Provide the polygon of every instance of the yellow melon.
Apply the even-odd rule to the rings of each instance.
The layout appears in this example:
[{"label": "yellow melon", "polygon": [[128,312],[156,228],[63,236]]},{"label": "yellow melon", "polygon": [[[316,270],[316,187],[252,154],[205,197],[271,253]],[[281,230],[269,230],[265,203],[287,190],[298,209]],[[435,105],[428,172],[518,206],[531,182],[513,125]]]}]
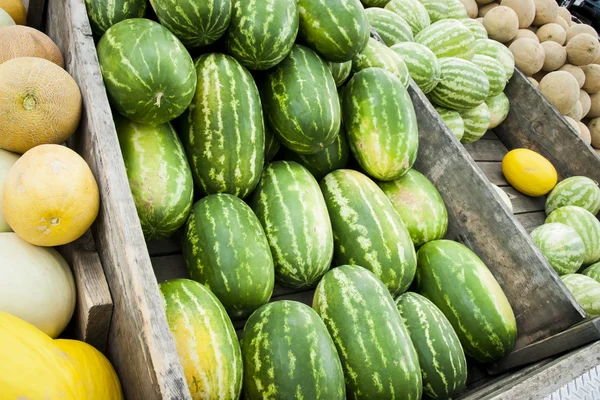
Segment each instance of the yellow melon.
[{"label": "yellow melon", "polygon": [[0,30],[0,64],[10,59],[21,57],[37,57],[46,59],[64,68],[63,56],[54,42],[45,34],[35,29],[25,26],[15,25],[17,26],[6,27]]},{"label": "yellow melon", "polygon": [[21,25],[26,25],[26,10],[21,0],[0,0],[0,7],[4,10],[9,14],[16,24]]},{"label": "yellow melon", "polygon": [[585,82],[585,74],[582,69],[581,67],[570,64],[565,64],[558,70],[560,71],[564,71],[569,73],[577,80],[580,90],[583,86]]},{"label": "yellow melon", "polygon": [[519,28],[522,29],[529,27],[532,23],[535,17],[536,10],[534,0],[502,0],[501,3],[502,6],[506,6],[511,8],[517,13],[519,22]]},{"label": "yellow melon", "polygon": [[533,25],[539,26],[554,22],[559,14],[559,9],[558,5],[555,0],[534,0],[536,8],[536,14],[533,23]]},{"label": "yellow melon", "polygon": [[586,24],[577,24],[577,23],[572,25],[567,29],[566,34],[567,34],[566,39],[567,43],[576,36],[580,34],[585,33],[590,35],[598,39],[598,35],[594,28]]},{"label": "yellow melon", "polygon": [[547,72],[551,72],[557,70],[565,64],[567,57],[566,49],[559,44],[553,41],[546,41],[540,44],[544,48],[545,58],[544,63],[542,69]]},{"label": "yellow melon", "polygon": [[565,32],[565,34],[569,27],[569,26],[568,22],[563,18],[559,15],[554,22],[555,23],[561,26]]},{"label": "yellow melon", "polygon": [[600,45],[598,38],[586,33],[581,33],[572,38],[567,44],[566,47],[569,63],[574,65],[581,66],[589,65],[594,62],[600,53]]},{"label": "yellow melon", "polygon": [[88,165],[77,153],[66,147],[58,145],[42,145],[34,148],[24,154],[15,164],[6,177],[3,196],[3,209],[6,220],[16,234],[29,243],[39,246],[55,246],[69,243],[82,236],[95,220],[99,209],[99,190],[94,177]]},{"label": "yellow melon", "polygon": [[528,149],[515,149],[506,154],[502,162],[502,169],[505,177],[510,184],[517,190],[529,196],[537,197],[542,196],[548,193],[553,189],[557,182],[557,172],[553,165],[545,158],[539,154]]},{"label": "yellow melon", "polygon": [[35,146],[48,143],[59,144],[67,140],[75,131],[79,123],[82,107],[82,100],[78,86],[71,76],[63,69],[48,60],[32,57],[24,57],[8,60],[0,65],[0,93],[4,94],[0,105],[0,148],[17,153],[23,153]]},{"label": "yellow melon", "polygon": [[509,47],[509,49],[512,53],[514,57],[516,67],[527,76],[531,76],[541,70],[544,64],[545,58],[545,52],[540,43],[532,39],[526,38],[521,38],[514,41]]},{"label": "yellow melon", "polygon": [[502,43],[506,43],[514,38],[519,28],[519,21],[518,16],[512,8],[505,6],[498,6],[489,11],[484,18],[483,24],[487,31],[490,39],[498,41]]},{"label": "yellow melon", "polygon": [[550,23],[544,25],[539,28],[536,34],[540,42],[553,41],[557,43],[562,46],[566,40],[566,31],[558,24],[554,23]]},{"label": "yellow melon", "polygon": [[596,64],[592,64],[581,67],[585,75],[585,81],[583,86],[583,90],[584,90],[590,94],[592,94],[600,92],[600,65]]},{"label": "yellow melon", "polygon": [[563,71],[556,71],[548,73],[540,82],[539,90],[558,110],[560,112],[564,114],[570,112],[579,100],[579,93],[580,91],[577,80],[570,73]]}]

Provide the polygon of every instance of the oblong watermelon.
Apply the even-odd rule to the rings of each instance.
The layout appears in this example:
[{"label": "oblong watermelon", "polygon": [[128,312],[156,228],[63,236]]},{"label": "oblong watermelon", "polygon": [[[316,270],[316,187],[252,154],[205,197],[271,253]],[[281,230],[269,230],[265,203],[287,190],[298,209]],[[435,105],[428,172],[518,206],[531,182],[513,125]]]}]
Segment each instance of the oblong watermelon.
[{"label": "oblong watermelon", "polygon": [[230,23],[232,11],[232,0],[219,0],[203,1],[199,2],[195,0],[149,0],[161,24],[167,28],[180,39],[185,46],[191,48],[209,45],[217,40],[224,34]]},{"label": "oblong watermelon", "polygon": [[[210,289],[219,299],[233,320],[246,318],[259,307],[268,302],[272,294],[274,285],[274,266],[267,238],[259,221],[248,205],[238,198],[228,194],[215,194],[203,198],[194,205],[192,213],[186,225],[183,241],[183,253],[190,276]],[[252,246],[241,248],[235,244],[250,242]]]},{"label": "oblong watermelon", "polygon": [[436,110],[442,119],[455,136],[457,140],[461,140],[464,135],[465,127],[463,119],[457,111],[450,110],[439,106],[435,106]]},{"label": "oblong watermelon", "polygon": [[264,0],[249,3],[240,1],[233,2],[233,11],[231,21],[227,33],[227,51],[244,66],[254,70],[265,70],[273,67],[283,60],[290,52],[298,32],[299,18],[296,0]]},{"label": "oblong watermelon", "polygon": [[432,91],[439,82],[441,72],[438,60],[434,53],[426,47],[418,43],[410,42],[396,44],[392,46],[392,50],[399,54],[405,63],[412,78],[422,91],[426,94]]},{"label": "oblong watermelon", "polygon": [[391,0],[384,8],[397,14],[405,20],[411,28],[414,37],[420,32],[431,24],[431,21],[427,10],[424,5],[417,0]]},{"label": "oblong watermelon", "polygon": [[439,309],[427,298],[412,292],[406,292],[395,300],[404,321],[418,356],[423,379],[423,393],[433,399],[442,399],[455,398],[464,390],[467,376],[466,358],[458,337],[449,321]]},{"label": "oblong watermelon", "polygon": [[385,284],[392,295],[397,295],[407,290],[414,278],[416,266],[415,250],[409,234],[400,217],[381,189],[365,175],[351,170],[337,170],[327,175],[320,183],[331,220],[334,234],[335,258],[337,265],[349,264],[362,266],[370,270]]},{"label": "oblong watermelon", "polygon": [[416,160],[418,149],[418,130],[415,111],[408,92],[394,75],[380,68],[370,68],[355,74],[349,82],[344,92],[343,107],[344,119],[350,148],[361,166],[370,176],[376,179],[386,181],[394,180],[405,174],[412,166]]},{"label": "oblong watermelon", "polygon": [[155,127],[150,125],[137,124],[115,114],[115,124],[130,186],[144,235],[147,241],[168,238],[185,223],[191,211],[193,199],[193,180],[191,170],[179,137],[169,122]]},{"label": "oblong watermelon", "polygon": [[410,80],[410,74],[408,69],[402,58],[399,55],[384,44],[370,37],[367,47],[353,58],[352,65],[352,72],[356,73],[365,69],[373,67],[381,68],[395,75],[400,81],[404,87],[408,87]]},{"label": "oblong watermelon", "polygon": [[448,10],[448,5],[447,0],[419,0],[424,6],[427,11],[430,18],[430,22],[433,23],[447,18]]},{"label": "oblong watermelon", "polygon": [[413,36],[411,28],[405,20],[399,15],[389,10],[375,7],[373,8],[368,8],[365,13],[371,26],[379,35],[386,45],[391,47],[395,44],[403,42],[413,42]]},{"label": "oblong watermelon", "polygon": [[598,282],[600,282],[600,263],[595,263],[586,268],[582,273],[584,275],[588,276],[592,278]]},{"label": "oblong watermelon", "polygon": [[134,18],[119,22],[108,29],[98,43],[97,50],[101,71],[111,103],[120,114],[135,122],[153,125],[159,125],[172,120],[182,114],[191,103],[196,87],[196,71],[191,57],[181,42],[163,26],[151,20],[140,18]]},{"label": "oblong watermelon", "polygon": [[[484,39],[488,39],[488,35],[487,31],[483,25],[483,24],[473,19],[469,18],[464,18],[459,21],[472,32],[475,40]],[[461,0],[456,0],[459,1]]]},{"label": "oblong watermelon", "polygon": [[359,0],[298,0],[300,23],[299,36],[326,61],[339,62],[345,62],[350,60],[366,46],[370,33],[370,27],[362,5]]},{"label": "oblong watermelon", "polygon": [[600,316],[600,283],[588,276],[579,274],[568,274],[561,276],[561,278],[565,285],[573,295],[575,299],[581,306],[588,315],[588,317],[595,317]]},{"label": "oblong watermelon", "polygon": [[508,81],[514,73],[515,65],[514,57],[511,51],[504,45],[494,40],[488,39],[480,39],[475,41],[475,54],[486,55],[494,58],[502,64],[505,70]]},{"label": "oblong watermelon", "polygon": [[419,43],[430,49],[438,58],[447,57],[455,57],[467,60],[471,60],[475,53],[474,49],[475,39],[471,31],[461,23],[455,20],[441,20],[422,30],[419,34],[415,36],[415,42]]},{"label": "oblong watermelon", "polygon": [[454,19],[461,20],[459,19],[469,18],[465,7],[460,0],[446,0],[448,8],[448,12],[446,18],[450,19]]},{"label": "oblong watermelon", "polygon": [[274,132],[283,145],[298,153],[307,154],[317,153],[333,143],[340,129],[341,117],[340,106],[335,82],[327,64],[312,51],[305,46],[295,45],[288,57],[274,68],[267,72],[260,88],[266,118]]},{"label": "oblong watermelon", "polygon": [[556,222],[562,223],[571,227],[577,232],[583,241],[585,248],[585,256],[583,264],[585,266],[590,265],[600,260],[600,222],[595,216],[585,209],[577,206],[568,205],[557,209],[547,216],[545,223]]},{"label": "oblong watermelon", "polygon": [[322,194],[316,181],[309,171],[296,162],[278,161],[268,165],[264,170],[259,184],[250,201],[251,206],[261,223],[267,236],[275,264],[275,275],[278,283],[293,288],[304,288],[313,287],[330,268],[333,255],[333,237],[331,223]]},{"label": "oblong watermelon", "polygon": [[147,6],[147,0],[85,0],[85,3],[90,24],[95,37],[100,38],[108,28],[117,23],[126,19],[135,18],[142,18],[145,14]]},{"label": "oblong watermelon", "polygon": [[446,240],[428,242],[417,252],[418,264],[416,279],[418,292],[433,302],[446,316],[454,328],[467,355],[481,362],[487,363],[497,360],[510,352],[514,345],[517,333],[516,321],[511,307],[504,293],[492,274],[475,253],[460,243]]},{"label": "oblong watermelon", "polygon": [[177,279],[159,284],[164,303],[167,319],[183,369],[191,396],[195,398],[216,398],[224,400],[234,400],[239,398],[242,389],[243,363],[239,343],[231,321],[222,305],[212,292],[199,283],[186,279]]},{"label": "oblong watermelon", "polygon": [[443,200],[437,189],[426,177],[412,168],[403,177],[391,182],[379,182],[378,184],[393,205],[400,216],[410,235],[414,245],[418,247],[432,240],[442,239],[446,234],[448,226],[448,214]]},{"label": "oblong watermelon", "polygon": [[324,323],[313,309],[299,302],[285,300],[270,303],[261,307],[247,320],[241,339],[241,349],[244,362],[244,397],[249,400],[271,398],[289,399],[346,400],[346,393],[343,369],[334,344]]},{"label": "oblong watermelon", "polygon": [[265,155],[264,157],[265,163],[270,162],[276,155],[279,151],[281,147],[281,143],[279,141],[275,136],[270,128],[265,124]]},{"label": "oblong watermelon", "polygon": [[421,399],[422,381],[417,354],[401,317],[392,298],[380,280],[365,268],[345,265],[333,269],[325,275],[317,287],[313,300],[313,307],[321,317],[330,333],[337,348],[344,371],[346,381],[347,397],[353,399],[392,399],[396,398]]},{"label": "oblong watermelon", "polygon": [[252,192],[259,180],[264,162],[265,136],[260,97],[253,79],[249,72],[233,58],[223,54],[212,53],[200,56],[195,62],[198,75],[198,84],[191,106],[182,119],[182,136],[197,187],[205,194],[227,193],[243,198]]},{"label": "oblong watermelon", "polygon": [[561,223],[548,223],[538,227],[531,232],[531,236],[534,243],[540,250],[554,270],[560,275],[568,274],[577,272],[583,264],[585,253],[585,246],[579,234],[572,228]]},{"label": "oblong watermelon", "polygon": [[546,215],[561,207],[569,205],[582,207],[596,216],[600,210],[600,189],[596,182],[584,176],[574,176],[563,180],[557,184],[547,197],[545,207]]},{"label": "oblong watermelon", "polygon": [[510,103],[508,97],[504,93],[500,93],[497,95],[492,97],[488,97],[485,102],[487,105],[491,116],[489,129],[493,129],[500,125],[507,117],[510,110]]},{"label": "oblong watermelon", "polygon": [[472,109],[464,111],[459,111],[464,124],[464,134],[461,140],[462,143],[466,144],[475,142],[482,138],[489,128],[491,119],[491,114],[486,103],[485,102]]},{"label": "oblong watermelon", "polygon": [[489,82],[485,73],[474,64],[466,60],[450,57],[452,58],[444,58],[439,60],[440,70],[440,80],[436,86],[429,94],[432,101],[437,105],[450,109],[458,111],[465,111],[478,106],[485,101],[489,93]]},{"label": "oblong watermelon", "polygon": [[488,97],[493,97],[503,92],[507,82],[505,70],[499,61],[489,56],[475,54],[471,60],[471,62],[477,66],[487,75],[490,88]]},{"label": "oblong watermelon", "polygon": [[351,73],[352,69],[352,61],[346,61],[348,62],[338,63],[328,62],[327,64],[329,67],[337,87],[342,86],[347,80]]}]

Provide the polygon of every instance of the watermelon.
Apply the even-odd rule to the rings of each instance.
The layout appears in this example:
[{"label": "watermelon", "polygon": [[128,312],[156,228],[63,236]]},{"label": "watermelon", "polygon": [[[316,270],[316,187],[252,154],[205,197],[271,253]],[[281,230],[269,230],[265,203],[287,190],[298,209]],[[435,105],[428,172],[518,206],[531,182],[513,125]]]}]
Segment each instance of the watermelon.
[{"label": "watermelon", "polygon": [[337,348],[343,368],[346,382],[347,399],[421,399],[422,381],[419,365],[418,357],[407,330],[392,298],[380,280],[372,273],[362,267],[345,265],[333,269],[325,275],[317,287],[313,300],[313,307],[323,320]]},{"label": "watermelon", "polygon": [[432,240],[442,239],[446,234],[448,226],[448,214],[443,200],[435,186],[423,175],[412,168],[403,177],[391,182],[378,182],[379,186],[386,195],[400,216],[408,231],[416,248]]},{"label": "watermelon", "polygon": [[569,274],[577,272],[583,264],[585,253],[584,243],[578,233],[572,227],[559,223],[548,223],[537,228],[531,232],[531,236],[534,243],[540,250],[550,264],[559,275]]},{"label": "watermelon", "polygon": [[191,48],[209,45],[219,39],[224,34],[230,23],[232,11],[232,0],[215,0],[198,2],[197,0],[149,0],[159,21],[163,25],[179,38],[186,47]]},{"label": "watermelon", "polygon": [[422,91],[426,94],[432,91],[439,82],[441,72],[437,58],[433,52],[426,47],[420,44],[411,42],[397,44],[392,46],[392,50],[399,54],[405,63],[412,78]]},{"label": "watermelon", "polygon": [[199,283],[186,279],[176,279],[159,284],[164,303],[167,319],[192,398],[217,398],[223,400],[237,400],[241,394],[243,374],[243,362],[239,343],[231,321],[222,305],[211,291]]},{"label": "watermelon", "polygon": [[191,103],[196,87],[196,73],[192,59],[182,43],[168,30],[156,22],[141,18],[123,20],[109,28],[98,43],[97,50],[101,71],[111,103],[120,114],[135,122],[153,125],[159,125],[172,120],[182,114]]},{"label": "watermelon", "polygon": [[145,15],[147,4],[147,0],[85,0],[85,4],[87,9],[87,13],[93,34],[96,38],[100,38],[108,28],[117,23],[126,19],[135,18],[141,18]]},{"label": "watermelon", "polygon": [[364,11],[371,26],[379,35],[385,43],[386,45],[390,46],[402,42],[413,42],[413,36],[411,28],[405,20],[397,14],[386,9],[378,8],[370,8]]},{"label": "watermelon", "polygon": [[366,47],[370,32],[370,27],[362,5],[359,0],[298,0],[299,18],[300,23],[299,36],[326,61],[339,62],[349,61]]},{"label": "watermelon", "polygon": [[547,197],[545,207],[546,215],[561,207],[569,205],[574,206],[578,206],[583,208],[595,215],[600,211],[600,189],[596,182],[584,176],[575,176],[563,180],[557,184]]},{"label": "watermelon", "polygon": [[463,4],[460,0],[446,0],[448,9],[448,12],[446,16],[447,19],[455,19],[459,20],[461,19],[468,18],[467,12]]},{"label": "watermelon", "polygon": [[488,95],[489,91],[489,82],[485,73],[479,68],[471,62],[458,58],[444,58],[439,60],[441,73],[440,80],[436,86],[429,94],[431,101],[437,105],[457,111],[466,111],[478,106],[484,102]]},{"label": "watermelon", "polygon": [[260,91],[266,118],[281,143],[293,151],[303,154],[315,154],[333,143],[340,130],[341,117],[340,106],[335,82],[327,64],[308,48],[300,45],[295,45],[288,57],[274,68],[267,72],[264,80],[260,86]]},{"label": "watermelon", "polygon": [[[228,194],[215,194],[203,198],[194,205],[192,213],[186,225],[183,241],[183,252],[187,267],[191,277],[211,290],[219,299],[233,320],[246,318],[259,307],[268,302],[272,294],[274,285],[274,270],[273,261],[266,236],[259,221],[248,205],[238,198]],[[239,247],[234,244],[251,242],[252,246]]]},{"label": "watermelon", "polygon": [[600,263],[595,263],[585,269],[582,273],[584,275],[588,276],[592,278],[598,282],[600,282]]},{"label": "watermelon", "polygon": [[327,175],[320,183],[332,223],[335,249],[334,257],[337,265],[351,264],[363,266],[375,274],[387,287],[391,294],[395,296],[407,290],[414,278],[416,267],[415,251],[410,236],[399,215],[380,188],[366,176],[354,170],[337,170]]},{"label": "watermelon", "polygon": [[489,129],[493,129],[500,125],[507,117],[510,110],[510,103],[508,97],[504,93],[500,93],[497,95],[492,97],[488,97],[485,102],[490,112],[491,117]]},{"label": "watermelon", "polygon": [[247,68],[255,70],[265,70],[273,67],[283,60],[290,52],[298,33],[299,19],[296,0],[262,0],[251,2],[234,1],[231,21],[227,34],[227,48],[229,53]]},{"label": "watermelon", "polygon": [[274,260],[276,281],[282,285],[294,288],[313,288],[330,267],[333,255],[333,239],[331,223],[327,212],[327,208],[317,182],[307,169],[294,162],[278,161],[270,164],[264,169],[259,185],[250,200],[250,204],[265,230]]},{"label": "watermelon", "polygon": [[182,135],[196,184],[203,194],[228,193],[244,199],[257,185],[264,163],[265,137],[261,103],[257,88],[250,73],[233,58],[223,54],[212,53],[200,56],[196,61],[198,84],[191,106],[182,119]]},{"label": "watermelon", "polygon": [[441,20],[422,30],[419,34],[415,36],[415,42],[419,43],[430,49],[438,58],[447,57],[455,57],[467,60],[471,60],[474,54],[474,48],[475,40],[471,31],[461,23],[455,20]]},{"label": "watermelon", "polygon": [[447,18],[448,10],[448,4],[446,0],[419,0],[421,4],[423,4],[430,18],[430,22],[433,23]]},{"label": "watermelon", "polygon": [[490,56],[500,62],[504,68],[506,73],[507,81],[511,78],[514,73],[515,63],[513,54],[506,46],[494,40],[488,39],[480,39],[475,41],[475,53],[477,54]]},{"label": "watermelon", "polygon": [[357,73],[350,80],[344,93],[343,106],[344,121],[350,147],[353,154],[363,169],[372,177],[379,180],[388,181],[396,179],[405,174],[412,166],[416,160],[418,149],[418,130],[416,116],[409,94],[396,77],[390,73],[380,68],[370,68]]},{"label": "watermelon", "polygon": [[420,367],[423,379],[423,390],[425,395],[433,399],[441,399],[456,398],[464,389],[466,384],[467,372],[466,358],[458,337],[449,321],[439,309],[427,298],[412,292],[407,292],[396,299],[396,303],[408,330],[410,337],[418,355]]},{"label": "watermelon", "polygon": [[545,223],[558,222],[567,225],[574,229],[579,235],[583,241],[585,249],[585,257],[583,263],[584,267],[590,265],[600,260],[600,222],[595,216],[585,209],[577,206],[568,205],[557,209],[548,215]]},{"label": "watermelon", "polygon": [[407,66],[399,55],[384,44],[370,37],[367,47],[353,58],[352,65],[352,72],[356,73],[365,69],[373,67],[385,69],[395,75],[400,81],[405,88],[409,86],[410,76]]},{"label": "watermelon", "polygon": [[509,353],[513,348],[517,334],[516,321],[511,307],[504,293],[492,274],[476,254],[462,244],[446,240],[428,242],[417,253],[418,265],[416,279],[417,291],[433,302],[446,316],[454,328],[467,355],[481,362],[486,363],[497,360]]},{"label": "watermelon", "polygon": [[405,20],[411,28],[414,37],[420,32],[431,24],[431,21],[427,10],[424,5],[417,0],[391,0],[384,8],[397,14]]},{"label": "watermelon", "polygon": [[191,211],[193,199],[193,183],[192,174],[181,142],[170,123],[154,126],[134,123],[115,114],[115,124],[130,186],[144,236],[147,241],[168,238],[185,223]]},{"label": "watermelon", "polygon": [[265,125],[265,155],[264,157],[265,163],[270,162],[276,155],[279,151],[281,147],[280,143],[273,133],[269,127]]},{"label": "watermelon", "polygon": [[464,122],[460,114],[456,111],[450,110],[439,106],[435,106],[436,110],[444,122],[448,127],[454,135],[456,139],[460,141],[464,135],[465,127]]},{"label": "watermelon", "polygon": [[464,123],[464,134],[461,141],[464,145],[478,141],[485,134],[489,127],[491,119],[491,114],[485,102],[472,109],[464,111],[459,111]]},{"label": "watermelon", "polygon": [[487,75],[490,89],[488,97],[492,97],[502,93],[508,80],[506,78],[506,72],[500,62],[493,58],[488,56],[476,54],[470,61],[477,66]]},{"label": "watermelon", "polygon": [[568,274],[560,277],[565,285],[573,295],[573,296],[583,309],[588,315],[588,317],[595,317],[600,316],[600,283],[588,276],[579,274]]},{"label": "watermelon", "polygon": [[287,399],[346,400],[344,376],[341,363],[335,346],[324,323],[313,309],[302,303],[284,300],[266,304],[253,313],[246,323],[241,340],[241,348],[244,364],[244,393],[247,400],[274,398]]},{"label": "watermelon", "polygon": [[482,23],[470,18],[464,18],[459,21],[471,31],[473,35],[475,40],[484,39],[488,39],[488,34],[485,28]]},{"label": "watermelon", "polygon": [[327,62],[328,66],[330,69],[335,82],[337,87],[342,86],[347,80],[351,73],[352,67],[352,61],[346,61],[348,62],[339,63]]}]

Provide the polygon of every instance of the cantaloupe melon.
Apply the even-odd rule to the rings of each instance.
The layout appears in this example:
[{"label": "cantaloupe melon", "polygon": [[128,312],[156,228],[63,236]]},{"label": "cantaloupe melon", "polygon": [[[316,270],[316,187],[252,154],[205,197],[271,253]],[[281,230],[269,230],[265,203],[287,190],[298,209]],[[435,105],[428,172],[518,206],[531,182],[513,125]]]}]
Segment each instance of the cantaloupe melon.
[{"label": "cantaloupe melon", "polygon": [[570,117],[577,121],[581,120],[583,116],[583,107],[580,101],[577,101],[575,106],[567,113],[565,115]]},{"label": "cantaloupe melon", "polygon": [[557,70],[565,64],[567,56],[566,49],[559,44],[553,41],[546,41],[541,44],[544,49],[545,54],[545,58],[544,63],[542,69],[547,72],[551,72]]},{"label": "cantaloupe melon", "polygon": [[555,23],[551,23],[543,25],[539,28],[536,34],[540,42],[553,41],[557,43],[562,46],[565,42],[566,38],[566,31],[559,25]]},{"label": "cantaloupe melon", "polygon": [[591,107],[591,102],[590,95],[586,92],[584,90],[580,90],[580,96],[579,100],[582,105],[582,117],[585,118],[589,112]]},{"label": "cantaloupe melon", "polygon": [[15,23],[11,16],[5,11],[1,8],[0,9],[0,28],[3,27],[11,26],[15,25]]},{"label": "cantaloupe melon", "polygon": [[511,8],[504,6],[498,6],[488,12],[484,18],[483,24],[487,31],[489,38],[500,42],[505,43],[513,39],[519,28],[519,21],[516,12]]},{"label": "cantaloupe melon", "polygon": [[535,88],[539,88],[539,82],[535,79],[532,77],[528,77],[527,79],[533,84]]},{"label": "cantaloupe melon", "polygon": [[580,34],[585,33],[597,38],[598,38],[598,35],[594,28],[586,24],[579,24],[578,23],[571,25],[567,30],[567,36],[566,41],[567,43],[576,36]]},{"label": "cantaloupe melon", "polygon": [[566,47],[569,63],[578,66],[584,66],[593,63],[600,53],[600,43],[597,37],[595,37],[586,33],[582,33],[575,36],[568,42]]},{"label": "cantaloupe melon", "polygon": [[597,93],[590,95],[590,110],[586,116],[588,118],[596,118],[600,117],[600,93]]},{"label": "cantaloupe melon", "polygon": [[600,149],[600,118],[595,118],[588,121],[587,126],[590,131],[591,137],[591,143],[594,148],[599,149]]},{"label": "cantaloupe melon", "polygon": [[16,161],[18,160],[19,156],[13,153],[0,149],[0,232],[11,232],[12,230],[6,221],[2,209],[2,197],[4,182],[8,173]]},{"label": "cantaloupe melon", "polygon": [[519,28],[522,29],[529,27],[532,24],[535,17],[535,10],[536,12],[535,4],[533,0],[502,0],[501,5],[509,7],[515,11],[518,17],[519,23]]},{"label": "cantaloupe melon", "polygon": [[15,164],[6,178],[3,195],[3,208],[6,220],[16,234],[24,240],[36,246],[56,246],[70,243],[83,235],[95,220],[99,209],[99,190],[95,179],[87,163],[74,151],[64,146],[49,144],[37,146],[25,153]]},{"label": "cantaloupe melon", "polygon": [[80,91],[75,81],[66,71],[55,64],[44,59],[31,57],[14,58],[0,65],[0,92],[3,98],[0,104],[0,148],[18,153],[23,153],[35,146],[47,143],[62,143],[74,133],[79,123],[81,114],[82,102]]},{"label": "cantaloupe melon", "polygon": [[534,0],[536,7],[536,15],[533,22],[533,25],[539,26],[554,22],[558,14],[558,5],[555,0]]},{"label": "cantaloupe melon", "polygon": [[596,64],[592,64],[581,67],[585,75],[585,82],[582,88],[587,92],[591,94],[595,93],[600,92],[600,65]]},{"label": "cantaloupe melon", "polygon": [[475,0],[460,0],[463,4],[467,12],[468,17],[471,18],[477,18],[478,14],[478,6]]},{"label": "cantaloupe melon", "polygon": [[558,111],[564,114],[570,112],[579,100],[579,88],[576,80],[570,73],[563,71],[556,71],[548,74],[541,80],[539,89],[542,94],[556,107]]},{"label": "cantaloupe melon", "polygon": [[528,38],[533,40],[539,43],[540,42],[538,37],[535,33],[528,29],[519,29],[516,34],[511,43],[521,38]]},{"label": "cantaloupe melon", "polygon": [[558,15],[566,21],[567,23],[571,21],[571,14],[569,10],[567,8],[563,7],[559,7],[558,11]]},{"label": "cantaloupe melon", "polygon": [[561,26],[565,32],[568,30],[569,26],[568,22],[563,18],[560,16],[558,16],[554,22],[555,23]]},{"label": "cantaloupe melon", "polygon": [[509,49],[512,53],[515,59],[515,66],[527,76],[531,76],[541,70],[544,64],[545,56],[544,48],[537,42],[532,39],[526,38],[522,38],[515,41],[510,45]]},{"label": "cantaloupe melon", "polygon": [[591,145],[591,133],[589,129],[586,125],[581,122],[578,122],[579,127],[580,131],[580,136],[585,143],[589,145]]},{"label": "cantaloupe melon", "polygon": [[46,59],[64,68],[63,56],[54,42],[45,34],[35,29],[25,26],[18,25],[0,29],[0,64],[10,59],[21,57],[37,57]]},{"label": "cantaloupe melon", "polygon": [[575,77],[577,81],[580,88],[582,88],[585,82],[585,75],[583,71],[580,67],[570,64],[565,64],[558,70],[563,71],[565,71],[569,73]]},{"label": "cantaloupe melon", "polygon": [[579,126],[578,121],[577,121],[570,117],[565,115],[564,117],[565,119],[569,124],[569,125],[573,127],[573,128],[579,136],[581,133]]},{"label": "cantaloupe melon", "polygon": [[26,10],[21,0],[0,0],[0,7],[9,14],[15,23],[19,25],[26,25]]},{"label": "cantaloupe melon", "polygon": [[478,16],[483,18],[488,12],[497,7],[501,5],[500,4],[495,2],[494,3],[490,3],[483,6],[480,6],[478,14]]}]

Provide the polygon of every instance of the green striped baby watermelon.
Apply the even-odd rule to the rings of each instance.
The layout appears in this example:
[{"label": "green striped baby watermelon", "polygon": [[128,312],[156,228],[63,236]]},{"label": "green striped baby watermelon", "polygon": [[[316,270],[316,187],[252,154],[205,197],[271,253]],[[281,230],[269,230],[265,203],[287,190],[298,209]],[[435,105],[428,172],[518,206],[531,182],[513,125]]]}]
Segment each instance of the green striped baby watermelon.
[{"label": "green striped baby watermelon", "polygon": [[493,58],[485,55],[475,54],[471,60],[471,62],[477,66],[487,75],[490,87],[489,93],[489,97],[495,96],[503,92],[507,82],[506,73],[500,62]]},{"label": "green striped baby watermelon", "polygon": [[327,63],[330,69],[335,82],[337,87],[341,86],[346,82],[350,75],[352,70],[352,61],[346,61],[348,62],[339,63],[329,62]]},{"label": "green striped baby watermelon", "polygon": [[465,129],[464,122],[460,114],[456,111],[450,110],[439,106],[435,106],[436,110],[444,122],[448,127],[454,135],[456,139],[460,141],[464,135]]},{"label": "green striped baby watermelon", "polygon": [[488,129],[491,121],[491,114],[486,103],[485,102],[472,109],[464,111],[459,111],[464,124],[464,134],[461,140],[461,142],[465,144],[472,143],[481,139]]},{"label": "green striped baby watermelon", "polygon": [[423,4],[417,0],[391,0],[385,7],[385,9],[394,12],[403,18],[411,28],[414,37],[415,36],[431,24],[431,21],[427,10]]},{"label": "green striped baby watermelon", "polygon": [[596,216],[600,210],[600,189],[597,183],[589,178],[582,176],[575,176],[563,180],[557,184],[547,197],[545,209],[547,215],[561,207],[569,205],[582,207]]},{"label": "green striped baby watermelon", "polygon": [[467,12],[463,4],[460,0],[446,0],[448,8],[448,12],[446,16],[447,19],[455,19],[459,20],[461,19],[468,18]]},{"label": "green striped baby watermelon", "polygon": [[579,234],[572,227],[559,223],[549,223],[540,226],[531,232],[531,236],[534,243],[540,250],[554,269],[559,275],[574,273],[578,271],[583,263],[585,255],[585,246]]},{"label": "green striped baby watermelon", "polygon": [[589,317],[595,317],[600,316],[600,283],[588,276],[579,274],[568,274],[561,277],[565,285],[573,295],[576,301],[578,302]]},{"label": "green striped baby watermelon", "polygon": [[582,273],[583,274],[592,278],[598,282],[600,282],[600,262],[593,264],[586,268]]},{"label": "green striped baby watermelon", "polygon": [[437,58],[433,52],[426,47],[420,44],[411,42],[397,44],[392,46],[392,50],[399,54],[405,63],[412,78],[422,91],[426,94],[432,91],[439,82],[441,73],[439,64]]},{"label": "green striped baby watermelon", "polygon": [[378,8],[375,7],[365,10],[365,13],[371,26],[379,35],[385,43],[386,45],[391,46],[398,43],[405,42],[413,42],[413,36],[411,28],[405,20],[399,15],[386,9]]},{"label": "green striped baby watermelon", "polygon": [[147,0],[85,0],[88,16],[94,37],[100,38],[108,28],[117,23],[126,19],[135,18],[141,18],[145,15],[147,4]]},{"label": "green striped baby watermelon", "polygon": [[584,266],[590,265],[600,260],[600,221],[591,213],[585,209],[577,206],[568,205],[557,209],[548,215],[545,223],[556,222],[562,223],[571,227],[577,232],[583,241],[585,248]]},{"label": "green striped baby watermelon", "polygon": [[419,34],[415,36],[415,42],[419,43],[430,49],[438,58],[447,57],[455,57],[467,60],[471,60],[475,53],[474,50],[475,39],[471,31],[461,23],[455,20],[441,20],[422,30]]},{"label": "green striped baby watermelon", "polygon": [[448,10],[448,5],[447,0],[419,0],[424,6],[427,11],[430,18],[431,23],[434,23],[440,20],[447,18]]},{"label": "green striped baby watermelon", "polygon": [[436,86],[429,94],[430,98],[434,104],[450,109],[458,111],[464,111],[472,109],[483,103],[488,96],[489,92],[489,82],[485,73],[478,67],[472,63],[466,60],[458,58],[443,58],[439,60],[441,73],[439,82]]},{"label": "green striped baby watermelon", "polygon": [[408,87],[410,80],[410,74],[407,66],[399,55],[384,44],[370,37],[367,47],[353,58],[352,65],[352,72],[356,73],[365,69],[374,67],[381,68],[394,74],[401,82],[404,87]]},{"label": "green striped baby watermelon", "polygon": [[472,32],[475,40],[484,39],[488,39],[488,34],[483,24],[473,19],[469,18],[460,19],[460,22]]},{"label": "green striped baby watermelon", "polygon": [[497,95],[492,97],[488,97],[485,102],[487,105],[491,116],[489,129],[493,129],[500,125],[507,117],[510,110],[510,103],[508,97],[504,93],[500,93]]},{"label": "green striped baby watermelon", "polygon": [[507,80],[510,80],[514,72],[515,64],[514,57],[511,51],[504,45],[494,40],[488,39],[480,39],[475,41],[475,53],[477,54],[490,56],[500,62],[504,68],[507,76]]}]

